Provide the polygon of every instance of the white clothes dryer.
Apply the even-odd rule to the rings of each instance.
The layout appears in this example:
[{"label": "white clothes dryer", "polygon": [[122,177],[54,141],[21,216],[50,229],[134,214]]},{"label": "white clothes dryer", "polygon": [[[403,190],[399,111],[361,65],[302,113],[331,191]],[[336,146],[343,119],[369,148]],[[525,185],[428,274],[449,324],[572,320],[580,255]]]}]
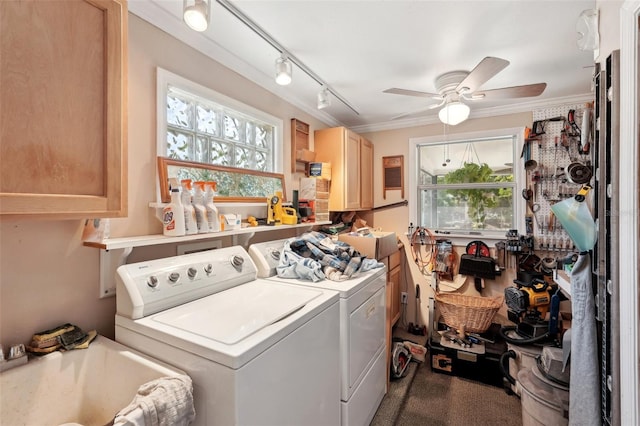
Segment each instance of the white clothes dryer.
[{"label": "white clothes dryer", "polygon": [[340,369],[341,391],[341,422],[342,426],[353,425],[368,425],[373,418],[386,392],[387,375],[385,326],[386,322],[386,268],[382,267],[360,274],[354,278],[339,282],[326,279],[318,282],[296,279],[279,278],[275,273],[286,239],[252,244],[248,251],[258,269],[258,277],[274,282],[294,284],[314,289],[324,289],[338,292],[340,296]]},{"label": "white clothes dryer", "polygon": [[243,247],[235,246],[215,250],[125,265],[118,268],[116,295],[117,307],[115,335],[117,341],[185,371],[193,380],[196,415],[195,425],[335,425],[340,423],[339,334],[339,298],[336,292],[256,279],[256,268]]}]

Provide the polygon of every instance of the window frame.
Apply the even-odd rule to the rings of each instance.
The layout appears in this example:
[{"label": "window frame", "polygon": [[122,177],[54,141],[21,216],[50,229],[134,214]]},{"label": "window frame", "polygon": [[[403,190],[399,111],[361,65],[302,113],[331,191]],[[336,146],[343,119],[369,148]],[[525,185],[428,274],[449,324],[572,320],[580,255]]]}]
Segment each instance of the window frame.
[{"label": "window frame", "polygon": [[[496,138],[514,138],[514,169],[515,193],[513,211],[516,227],[520,234],[524,234],[525,226],[524,216],[525,210],[524,199],[519,195],[526,184],[523,180],[527,177],[517,161],[524,144],[524,126],[516,128],[508,128],[485,131],[433,136],[429,136],[410,138],[408,142],[409,162],[409,189],[408,194],[409,222],[414,226],[422,226],[418,221],[419,216],[418,209],[420,200],[419,175],[418,177],[419,164],[418,147],[425,145],[433,145],[445,142],[454,143],[461,143],[466,141]],[[446,238],[451,240],[455,244],[466,244],[471,241],[479,239],[493,241],[505,240],[505,233],[501,231],[480,230],[458,232],[446,233]]]},{"label": "window frame", "polygon": [[[206,87],[157,66],[156,73],[157,94],[156,103],[157,142],[156,147],[157,157],[167,157],[166,147],[167,121],[167,98],[169,85],[203,98],[246,116],[266,123],[273,126],[273,141],[272,154],[273,168],[272,173],[283,174],[283,145],[284,125],[283,120],[279,118]],[[254,199],[248,199],[239,198],[238,202],[252,203]],[[161,202],[160,188],[158,183],[156,199]]]}]

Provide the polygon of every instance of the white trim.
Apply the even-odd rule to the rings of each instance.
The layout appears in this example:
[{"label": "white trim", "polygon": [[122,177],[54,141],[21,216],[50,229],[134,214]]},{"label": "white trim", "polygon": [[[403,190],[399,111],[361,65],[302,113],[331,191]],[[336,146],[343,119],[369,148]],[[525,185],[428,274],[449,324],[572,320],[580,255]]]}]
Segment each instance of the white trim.
[{"label": "white trim", "polygon": [[[167,88],[169,84],[212,101],[222,106],[269,124],[274,127],[272,154],[275,173],[283,173],[284,129],[283,120],[232,98],[159,67],[156,73],[157,89],[156,108],[157,139],[156,150],[158,156],[166,156],[166,135],[167,129],[166,108]],[[159,181],[157,185],[157,201],[161,200],[160,196]]]},{"label": "white trim", "polygon": [[[519,127],[476,132],[451,134],[446,137],[450,142],[506,136],[514,135],[516,139],[514,150],[514,177],[516,185],[514,189],[515,195],[514,217],[523,219],[518,221],[517,226],[519,233],[523,234],[524,228],[524,202],[522,198],[518,196],[524,187],[524,180],[523,167],[515,167],[516,163],[519,159],[519,154],[522,150],[524,142],[524,128]],[[409,222],[416,226],[421,226],[417,221],[417,203],[418,199],[417,186],[417,177],[418,159],[416,154],[418,145],[425,144],[442,143],[444,135],[434,136],[410,138],[408,142],[408,151],[409,185],[408,198]],[[485,238],[496,239],[496,233],[489,233],[485,235],[466,236],[456,235],[457,237],[478,239],[479,238]],[[502,235],[500,239],[505,238]]]},{"label": "white trim", "polygon": [[639,254],[638,243],[638,191],[639,187],[638,176],[638,142],[639,129],[638,125],[640,88],[638,81],[639,76],[638,63],[640,59],[638,52],[638,18],[640,14],[640,2],[627,0],[620,9],[620,44],[621,48],[620,61],[620,160],[619,165],[620,175],[619,206],[620,210],[619,225],[620,233],[619,246],[620,260],[619,264],[620,338],[620,391],[621,413],[620,425],[640,425],[639,362],[640,353],[638,348],[639,332],[638,323],[639,319],[638,306],[639,294],[638,285],[637,262]]}]

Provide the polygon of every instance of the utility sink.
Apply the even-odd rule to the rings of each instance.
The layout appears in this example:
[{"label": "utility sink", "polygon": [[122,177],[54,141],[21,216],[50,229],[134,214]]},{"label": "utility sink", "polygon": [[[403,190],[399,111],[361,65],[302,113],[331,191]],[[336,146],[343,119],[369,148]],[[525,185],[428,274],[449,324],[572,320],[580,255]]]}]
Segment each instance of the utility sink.
[{"label": "utility sink", "polygon": [[107,425],[114,419],[116,413],[131,403],[140,385],[158,378],[185,374],[184,372],[102,336],[97,336],[87,349],[78,349],[65,352],[56,352],[37,358],[32,359],[26,364],[0,373],[0,424],[16,426],[21,425]]}]

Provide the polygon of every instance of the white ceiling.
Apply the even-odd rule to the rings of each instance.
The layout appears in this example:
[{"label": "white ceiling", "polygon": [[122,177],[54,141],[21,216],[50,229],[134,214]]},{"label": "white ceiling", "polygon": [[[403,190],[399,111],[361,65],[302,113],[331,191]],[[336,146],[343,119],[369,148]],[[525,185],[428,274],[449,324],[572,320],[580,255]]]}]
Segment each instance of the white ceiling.
[{"label": "white ceiling", "polygon": [[482,86],[484,90],[542,82],[548,83],[545,92],[538,97],[507,100],[473,101],[471,118],[525,110],[552,103],[581,101],[590,96],[594,51],[581,51],[577,46],[578,35],[576,25],[581,11],[595,7],[595,0],[530,1],[526,0],[483,1],[389,0],[235,0],[229,1],[324,81],[353,107],[358,114],[334,97],[329,108],[316,110],[316,96],[321,86],[294,65],[292,85],[278,86],[274,81],[275,61],[281,53],[213,0],[210,25],[206,32],[198,33],[188,28],[182,19],[183,0],[129,0],[130,11],[329,124],[348,126],[360,131],[394,128],[437,122],[437,108],[405,119],[391,120],[393,116],[424,109],[435,102],[429,99],[382,93],[385,89],[393,87],[429,92],[436,92],[434,81],[440,74],[455,70],[471,71],[486,55],[510,60],[510,65]]}]

